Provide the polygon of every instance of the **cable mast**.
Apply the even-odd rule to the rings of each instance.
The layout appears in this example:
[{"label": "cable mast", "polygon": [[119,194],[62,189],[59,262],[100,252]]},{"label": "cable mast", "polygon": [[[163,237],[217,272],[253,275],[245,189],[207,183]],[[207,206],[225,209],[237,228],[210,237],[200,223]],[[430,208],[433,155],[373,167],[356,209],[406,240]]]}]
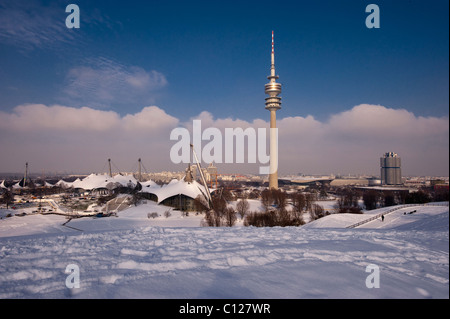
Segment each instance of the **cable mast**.
[{"label": "cable mast", "polygon": [[212,199],[209,189],[207,184],[202,170],[199,162],[194,148],[192,142],[190,145],[193,152],[194,157],[197,165],[198,170],[200,173],[203,184],[206,190],[208,203],[210,208],[213,208]]},{"label": "cable mast", "polygon": [[24,180],[23,187],[25,187],[27,182],[28,176],[28,162],[26,162],[26,166]]},{"label": "cable mast", "polygon": [[109,169],[109,173],[110,177],[114,177],[112,175],[111,163],[111,159],[108,159]]},{"label": "cable mast", "polygon": [[138,181],[141,182],[142,182],[141,166],[141,158],[138,159],[138,165],[139,163],[138,168]]}]

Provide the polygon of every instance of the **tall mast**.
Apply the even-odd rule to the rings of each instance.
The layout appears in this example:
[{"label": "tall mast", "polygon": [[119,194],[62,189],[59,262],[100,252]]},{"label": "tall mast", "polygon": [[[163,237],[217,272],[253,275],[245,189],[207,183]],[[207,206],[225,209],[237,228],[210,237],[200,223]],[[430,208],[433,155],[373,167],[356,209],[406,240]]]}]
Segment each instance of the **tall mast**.
[{"label": "tall mast", "polygon": [[109,169],[109,174],[111,178],[112,176],[111,161],[111,160],[112,159],[108,159]]},{"label": "tall mast", "polygon": [[139,182],[142,182],[141,173],[141,158],[138,159],[139,167],[139,174],[138,176]]},{"label": "tall mast", "polygon": [[28,162],[26,162],[26,166],[24,180],[23,187],[25,187],[27,182],[28,176]]}]

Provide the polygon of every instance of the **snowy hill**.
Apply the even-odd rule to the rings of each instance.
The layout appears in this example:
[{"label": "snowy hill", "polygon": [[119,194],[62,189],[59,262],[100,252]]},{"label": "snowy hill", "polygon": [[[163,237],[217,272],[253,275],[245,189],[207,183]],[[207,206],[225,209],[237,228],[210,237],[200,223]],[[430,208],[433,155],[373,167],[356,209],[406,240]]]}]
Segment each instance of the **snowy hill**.
[{"label": "snowy hill", "polygon": [[[422,206],[402,208],[386,215],[384,221],[376,219],[357,228],[349,229],[344,227],[382,212],[378,210],[362,215],[331,215],[299,227],[286,227],[262,228],[248,227],[216,228],[198,227],[201,217],[194,214],[184,218],[179,212],[172,211],[172,216],[166,218],[162,215],[167,208],[150,203],[119,212],[119,217],[75,219],[62,226],[67,220],[61,215],[38,215],[16,216],[0,220],[0,298],[260,298],[449,298],[449,206]],[[71,274],[65,270],[70,264],[79,267],[79,288],[68,288],[65,283]],[[368,288],[367,281],[372,274],[369,267],[375,265],[379,270],[379,288]],[[157,212],[162,217],[148,218],[148,212]]]},{"label": "snowy hill", "polygon": [[[309,223],[302,227],[309,228],[345,228],[369,219],[372,217],[378,217],[372,221],[358,226],[358,228],[394,229],[415,230],[440,230],[444,231],[449,229],[448,221],[448,217],[445,212],[448,212],[448,202],[443,203],[433,203],[422,205],[402,205],[382,208],[366,212],[363,214],[335,214],[329,215],[315,221]],[[385,216],[384,222],[381,219],[381,213]]]}]

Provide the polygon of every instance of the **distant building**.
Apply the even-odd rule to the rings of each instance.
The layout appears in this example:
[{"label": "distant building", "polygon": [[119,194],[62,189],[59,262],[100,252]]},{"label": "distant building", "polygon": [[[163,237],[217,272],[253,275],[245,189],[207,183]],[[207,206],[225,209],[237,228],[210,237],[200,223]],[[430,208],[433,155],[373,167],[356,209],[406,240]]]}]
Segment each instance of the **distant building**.
[{"label": "distant building", "polygon": [[401,166],[401,159],[396,153],[392,152],[384,153],[384,156],[380,158],[381,174],[381,185],[402,185]]},{"label": "distant building", "polygon": [[206,170],[207,174],[206,175],[205,173],[206,177],[208,183],[209,181],[211,188],[214,182],[216,187],[216,189],[218,184],[217,179],[218,174],[217,171],[217,167],[214,166],[213,163],[210,163]]},{"label": "distant building", "polygon": [[371,177],[373,178],[368,178],[368,185],[371,186],[380,186],[381,184],[381,180],[375,177]]}]

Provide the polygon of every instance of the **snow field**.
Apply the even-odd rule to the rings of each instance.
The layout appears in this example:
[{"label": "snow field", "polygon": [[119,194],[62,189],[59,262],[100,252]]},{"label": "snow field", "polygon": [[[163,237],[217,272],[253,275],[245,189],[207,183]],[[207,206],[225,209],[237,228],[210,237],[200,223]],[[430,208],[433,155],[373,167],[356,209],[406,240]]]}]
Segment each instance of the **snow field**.
[{"label": "snow field", "polygon": [[[134,291],[133,296],[139,298],[309,298],[421,298],[425,297],[448,298],[448,233],[415,232],[413,239],[409,233],[381,234],[371,231],[341,230],[304,230],[297,228],[180,228],[145,227],[139,229],[21,238],[1,239],[0,298],[62,298],[69,297],[92,298],[129,298],[130,290]],[[365,266],[376,263],[381,269],[381,289],[368,289],[365,285]],[[65,285],[65,269],[68,264],[79,265],[81,288],[68,290]]]},{"label": "snow field", "polygon": [[[384,222],[375,220],[355,229],[344,228],[363,216],[330,215],[301,227],[269,228],[242,227],[222,228],[195,227],[203,217],[192,215],[183,218],[177,211],[170,217],[147,218],[148,209],[163,212],[165,207],[141,205],[119,213],[119,217],[75,219],[66,224],[82,230],[78,231],[60,225],[67,219],[54,215],[30,215],[0,220],[0,298],[191,298],[284,298],[288,299],[307,298],[449,298],[449,218],[448,207],[419,206],[416,213],[405,215],[401,209],[386,216]],[[64,269],[73,263],[80,268],[80,288],[66,288],[66,280],[69,275]],[[373,264],[379,267],[380,288],[368,288],[366,267]]]}]

